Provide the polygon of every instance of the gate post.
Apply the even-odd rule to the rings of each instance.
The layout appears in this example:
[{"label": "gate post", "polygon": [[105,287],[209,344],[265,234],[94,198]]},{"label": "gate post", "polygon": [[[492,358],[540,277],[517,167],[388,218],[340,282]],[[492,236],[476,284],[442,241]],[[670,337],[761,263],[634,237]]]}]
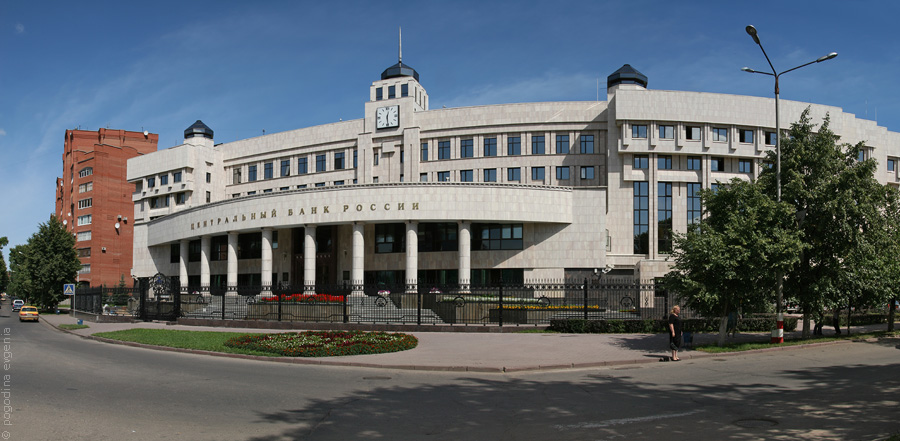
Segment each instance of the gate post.
[{"label": "gate post", "polygon": [[584,277],[583,294],[583,317],[586,322],[588,319],[588,279]]},{"label": "gate post", "polygon": [[501,328],[503,325],[503,283],[502,278],[499,283],[499,300],[498,319],[498,323]]}]

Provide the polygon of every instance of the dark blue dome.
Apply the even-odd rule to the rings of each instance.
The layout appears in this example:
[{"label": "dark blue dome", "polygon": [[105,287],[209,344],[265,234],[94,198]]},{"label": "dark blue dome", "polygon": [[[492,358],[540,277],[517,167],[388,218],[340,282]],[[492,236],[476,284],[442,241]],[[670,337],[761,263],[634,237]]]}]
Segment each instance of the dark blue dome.
[{"label": "dark blue dome", "polygon": [[407,76],[411,76],[417,81],[419,81],[419,76],[417,72],[411,67],[402,63],[403,62],[398,62],[398,63],[390,67],[383,71],[381,75],[381,79],[384,80],[392,78]]},{"label": "dark blue dome", "polygon": [[204,137],[209,139],[213,139],[213,130],[206,125],[200,120],[198,120],[184,131],[184,138],[186,139],[199,136]]},{"label": "dark blue dome", "polygon": [[608,88],[612,87],[619,84],[637,84],[646,88],[648,83],[648,78],[628,64],[623,65],[623,66],[608,77]]}]

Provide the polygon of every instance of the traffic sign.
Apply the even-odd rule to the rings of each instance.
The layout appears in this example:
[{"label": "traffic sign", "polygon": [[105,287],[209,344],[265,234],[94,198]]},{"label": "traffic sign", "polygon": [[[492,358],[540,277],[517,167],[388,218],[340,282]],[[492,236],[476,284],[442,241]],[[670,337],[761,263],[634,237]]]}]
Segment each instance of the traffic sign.
[{"label": "traffic sign", "polygon": [[75,293],[75,284],[64,284],[64,295],[74,295]]}]

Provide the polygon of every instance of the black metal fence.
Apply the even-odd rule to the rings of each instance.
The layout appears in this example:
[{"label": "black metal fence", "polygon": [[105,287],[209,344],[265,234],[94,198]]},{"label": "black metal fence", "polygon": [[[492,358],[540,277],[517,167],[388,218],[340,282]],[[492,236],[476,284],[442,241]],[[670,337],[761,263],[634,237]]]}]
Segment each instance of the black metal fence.
[{"label": "black metal fence", "polygon": [[[672,294],[657,288],[654,282],[622,277],[584,280],[580,283],[547,281],[520,284],[470,285],[442,285],[422,283],[406,285],[355,285],[351,284],[304,286],[246,286],[224,287],[195,286],[181,287],[162,276],[141,281],[134,289],[96,288],[77,290],[74,309],[101,314],[131,315],[147,320],[173,320],[179,317],[199,319],[304,322],[383,324],[515,326],[520,325],[545,325],[554,319],[576,318],[594,320],[630,320],[663,319],[676,300]],[[689,318],[694,314],[683,308],[682,317]]]}]

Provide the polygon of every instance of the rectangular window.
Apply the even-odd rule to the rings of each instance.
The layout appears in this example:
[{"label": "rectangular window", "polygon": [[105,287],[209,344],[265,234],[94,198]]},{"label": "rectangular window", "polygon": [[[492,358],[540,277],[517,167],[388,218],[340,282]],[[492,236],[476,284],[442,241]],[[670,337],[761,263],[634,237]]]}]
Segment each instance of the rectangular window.
[{"label": "rectangular window", "polygon": [[175,195],[176,205],[182,205],[186,203],[186,193],[184,192],[180,192]]},{"label": "rectangular window", "polygon": [[497,156],[497,147],[496,138],[484,138],[484,144],[483,148],[485,157],[490,157]]},{"label": "rectangular window", "polygon": [[440,171],[442,172],[437,172],[437,180],[440,182],[446,182],[450,181],[450,172],[448,171]]},{"label": "rectangular window", "polygon": [[672,233],[673,229],[672,210],[672,183],[664,182],[658,182],[657,205],[657,219],[658,231],[657,246],[658,252],[666,254],[671,253],[672,249]]},{"label": "rectangular window", "polygon": [[338,181],[334,181],[333,185],[336,186],[340,186],[345,185],[345,181],[343,180],[336,180]]},{"label": "rectangular window", "polygon": [[543,167],[533,167],[531,168],[532,174],[532,181],[541,181],[541,182],[545,180],[545,168]]},{"label": "rectangular window", "polygon": [[672,157],[669,155],[660,155],[657,159],[658,164],[657,168],[660,170],[668,170],[672,169]]},{"label": "rectangular window", "polygon": [[340,170],[344,169],[345,165],[344,166],[345,154],[344,152],[336,152],[334,155],[334,169],[336,170]]},{"label": "rectangular window", "polygon": [[472,228],[472,243],[471,248],[473,251],[482,250],[520,250],[524,249],[523,238],[523,224],[485,224],[473,223]]},{"label": "rectangular window", "polygon": [[887,170],[892,172],[895,171],[896,167],[896,159],[888,159],[887,162]]},{"label": "rectangular window", "polygon": [[545,154],[545,141],[544,136],[532,136],[532,155],[541,155]]},{"label": "rectangular window", "polygon": [[507,156],[516,156],[521,155],[521,137],[508,137],[508,147]]},{"label": "rectangular window", "polygon": [[160,197],[160,207],[169,207],[170,205],[169,199],[170,199],[169,195],[165,195]]},{"label": "rectangular window", "polygon": [[248,166],[248,182],[253,182],[257,180],[257,165],[252,165]]},{"label": "rectangular window", "polygon": [[168,185],[168,174],[162,174],[164,175],[159,175],[159,180],[160,186],[163,186]]},{"label": "rectangular window", "polygon": [[299,158],[298,161],[298,175],[308,174],[308,169],[307,158]]},{"label": "rectangular window", "polygon": [[473,182],[473,170],[460,170],[460,181],[463,182]]},{"label": "rectangular window", "polygon": [[418,252],[458,251],[458,225],[454,222],[452,223],[420,223],[418,231]]},{"label": "rectangular window", "polygon": [[695,156],[689,156],[687,159],[687,169],[690,170],[702,170],[702,162],[701,157]]},{"label": "rectangular window", "polygon": [[210,239],[210,250],[209,261],[227,261],[228,257],[228,236],[215,236]]},{"label": "rectangular window", "polygon": [[556,179],[559,180],[566,180],[570,179],[570,168],[567,166],[560,166],[556,167]]},{"label": "rectangular window", "polygon": [[659,125],[659,139],[674,139],[674,126],[670,125]]},{"label": "rectangular window", "polygon": [[248,196],[252,195],[256,195],[257,193],[257,191],[248,191],[247,194]]},{"label": "rectangular window", "polygon": [[[325,186],[325,182],[319,182],[314,184],[315,187],[323,187]],[[377,179],[376,177],[376,181],[377,183]]]},{"label": "rectangular window", "polygon": [[424,141],[421,145],[421,161],[423,162],[427,162],[428,160],[428,143]]},{"label": "rectangular window", "polygon": [[858,162],[862,162],[865,161],[866,157],[866,153],[864,149],[860,149],[858,152],[857,157]]},{"label": "rectangular window", "polygon": [[81,268],[78,270],[78,274],[89,274],[91,271],[90,267],[92,266],[89,264],[81,264]]},{"label": "rectangular window", "polygon": [[647,125],[632,125],[632,138],[647,138]]},{"label": "rectangular window", "polygon": [[172,177],[173,175],[173,183],[180,183],[182,180],[182,172],[180,171],[175,171],[177,172],[173,172]]},{"label": "rectangular window", "polygon": [[88,214],[88,215],[79,216],[77,219],[77,224],[78,226],[89,225],[92,223],[92,215]]},{"label": "rectangular window", "polygon": [[82,231],[77,233],[77,241],[86,241],[91,240],[91,231]]},{"label": "rectangular window", "polygon": [[426,173],[420,173],[420,182],[427,182],[428,180],[428,174]]},{"label": "rectangular window", "polygon": [[354,169],[358,167],[358,149],[354,149],[353,152],[353,167]]},{"label": "rectangular window", "polygon": [[233,169],[233,184],[240,184],[241,182],[241,168],[237,167]]},{"label": "rectangular window", "polygon": [[474,143],[473,139],[464,139],[460,141],[460,158],[470,158],[474,156]]},{"label": "rectangular window", "polygon": [[439,141],[438,146],[438,159],[443,160],[450,159],[450,140],[446,141]]},{"label": "rectangular window", "polygon": [[691,140],[701,140],[701,128],[697,126],[686,126],[686,139]]},{"label": "rectangular window", "polygon": [[158,208],[158,198],[153,197],[155,198],[150,198],[148,201],[149,207],[150,209],[154,209]]},{"label": "rectangular window", "polygon": [[399,150],[400,162],[402,165],[405,161],[405,152],[404,148],[400,148]]},{"label": "rectangular window", "polygon": [[85,192],[92,191],[92,182],[88,182],[79,185],[78,190],[79,193],[83,193]]},{"label": "rectangular window", "polygon": [[[87,167],[79,171],[79,176],[80,178],[84,178],[92,175],[92,167]],[[148,182],[151,179],[153,178],[148,178]]]},{"label": "rectangular window", "polygon": [[521,169],[517,167],[518,168],[511,168],[507,169],[508,174],[507,181],[513,182],[517,182],[521,180]]},{"label": "rectangular window", "polygon": [[581,135],[580,140],[581,154],[594,154],[594,135]]},{"label": "rectangular window", "polygon": [[205,175],[206,179],[206,183],[211,183],[211,173],[207,172]]},{"label": "rectangular window", "polygon": [[379,87],[380,88],[376,88],[376,101],[379,101],[383,99],[383,88]]},{"label": "rectangular window", "polygon": [[749,130],[743,129],[739,131],[739,142],[746,143],[752,143],[754,134],[753,130]]},{"label": "rectangular window", "polygon": [[[211,192],[207,191],[206,194],[206,203],[210,203],[211,201]],[[287,189],[287,187],[284,187],[284,189]]]},{"label": "rectangular window", "polygon": [[710,157],[710,167],[711,171],[721,172],[725,172],[725,159],[721,157]]},{"label": "rectangular window", "polygon": [[765,144],[768,145],[776,145],[777,139],[776,133],[774,132],[767,132],[769,131],[765,132]]},{"label": "rectangular window", "polygon": [[316,158],[316,172],[324,172],[326,169],[326,155],[322,154],[323,155],[317,155]]},{"label": "rectangular window", "polygon": [[262,254],[262,238],[261,233],[246,233],[238,235],[238,247],[237,251],[238,259],[260,259]]},{"label": "rectangular window", "polygon": [[495,169],[484,169],[484,182],[497,182],[497,170]]},{"label": "rectangular window", "polygon": [[728,140],[728,130],[724,128],[714,128],[712,129],[713,141],[723,141],[723,142]]},{"label": "rectangular window", "polygon": [[739,170],[737,170],[741,173],[751,173],[752,171],[752,165],[753,161],[748,159],[739,159]]},{"label": "rectangular window", "polygon": [[388,99],[392,99],[396,97],[396,86],[391,85],[393,86],[388,86]]},{"label": "rectangular window", "polygon": [[408,84],[402,84],[401,87],[401,97],[405,97],[409,96],[409,91]]},{"label": "rectangular window", "polygon": [[290,176],[290,161],[288,160],[281,160],[280,165],[280,175],[281,177],[285,177]]},{"label": "rectangular window", "polygon": [[154,188],[155,186],[155,177],[148,177],[147,180],[147,187],[150,188]]},{"label": "rectangular window", "polygon": [[84,209],[92,207],[92,198],[86,198],[88,199],[83,199],[78,201],[78,208],[80,209]]},{"label": "rectangular window", "polygon": [[699,223],[702,215],[702,207],[700,193],[702,184],[698,183],[687,183],[687,223],[690,225]]},{"label": "rectangular window", "polygon": [[83,258],[90,257],[91,255],[91,248],[78,248],[77,253],[79,258]]},{"label": "rectangular window", "polygon": [[373,164],[374,166],[378,166],[379,164],[379,159],[380,155],[379,152],[374,152],[373,157]]},{"label": "rectangular window", "polygon": [[580,167],[580,178],[583,180],[593,180],[595,176],[595,167],[591,166],[584,166]]},{"label": "rectangular window", "polygon": [[634,239],[633,254],[649,254],[649,182],[633,182],[633,209]]},{"label": "rectangular window", "polygon": [[303,189],[307,188],[307,184],[301,184],[296,186],[297,189]]},{"label": "rectangular window", "polygon": [[264,163],[264,179],[273,179],[274,177],[274,164],[271,162],[266,162],[268,163]]},{"label": "rectangular window", "polygon": [[401,223],[394,223],[390,224],[375,224],[375,254],[390,253],[400,253],[405,251],[405,225]]},{"label": "rectangular window", "polygon": [[649,169],[649,155],[634,155],[633,162],[633,169]]},{"label": "rectangular window", "polygon": [[569,135],[556,135],[556,154],[569,154]]}]

